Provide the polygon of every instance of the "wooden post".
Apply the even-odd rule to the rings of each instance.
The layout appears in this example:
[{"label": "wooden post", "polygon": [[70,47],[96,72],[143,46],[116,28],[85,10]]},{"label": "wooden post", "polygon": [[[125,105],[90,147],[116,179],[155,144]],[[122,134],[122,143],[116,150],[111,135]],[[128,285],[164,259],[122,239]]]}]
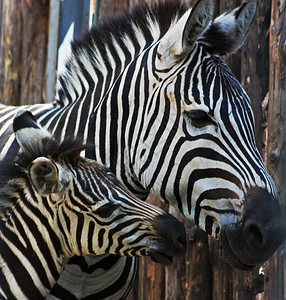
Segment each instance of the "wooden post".
[{"label": "wooden post", "polygon": [[23,24],[21,6],[19,7],[17,0],[2,0],[1,7],[2,5],[2,16],[0,48],[0,102],[8,104],[18,104],[20,99],[21,91],[20,87],[21,85],[22,56],[22,41],[23,37],[21,33]]},{"label": "wooden post", "polygon": [[255,132],[257,147],[265,158],[265,125],[267,116],[263,110],[262,102],[267,96],[269,88],[269,31],[270,21],[271,1],[260,1],[257,9],[256,16],[252,24],[246,40],[241,50],[241,81],[243,86],[247,92],[251,101],[253,109],[255,113]]},{"label": "wooden post", "polygon": [[[186,273],[187,268],[189,268],[189,262],[185,260],[185,257],[174,257],[172,265],[165,268],[165,298],[162,299],[170,299],[183,300],[187,299],[186,294],[189,280],[188,279]],[[188,227],[188,223],[179,211],[171,207],[170,206],[169,212],[182,222]],[[190,240],[188,234],[189,230],[185,230],[187,231],[187,241]]]},{"label": "wooden post", "polygon": [[[148,257],[139,260],[139,265],[138,288],[138,295],[136,299],[148,300],[151,299],[164,299],[165,293],[165,267],[159,264],[155,263]],[[152,195],[148,196],[148,202],[153,204],[164,209],[164,210],[168,210],[168,206],[162,202]],[[144,282],[144,284],[141,283]]]},{"label": "wooden post", "polygon": [[187,245],[188,247],[186,255],[186,280],[185,284],[186,288],[186,299],[211,299],[212,295],[212,267],[210,259],[210,255],[208,245],[208,235],[188,220],[186,223],[187,237]]},{"label": "wooden post", "polygon": [[[267,138],[267,166],[275,181],[278,191],[278,195],[284,216],[286,216],[286,187],[285,183],[286,157],[286,123],[285,119],[286,113],[286,27],[286,5],[285,1],[272,1],[270,32],[270,61],[269,84],[269,100]],[[286,295],[286,288],[285,284],[286,272],[286,249],[285,244],[265,265],[265,299],[270,300],[276,300],[285,299]]]},{"label": "wooden post", "polygon": [[47,51],[48,22],[49,18],[49,1],[47,0],[42,1],[32,0],[22,0],[22,6],[23,10],[22,14],[23,18],[22,64],[21,85],[21,96],[20,104],[31,104],[45,102],[44,96],[45,74]]},{"label": "wooden post", "polygon": [[99,2],[98,6],[99,14],[98,12],[99,20],[101,20],[105,18],[103,17],[110,16],[115,16],[125,11],[129,8],[129,5],[128,0],[98,0]]},{"label": "wooden post", "polygon": [[31,104],[44,101],[43,96],[47,46],[47,34],[48,28],[49,6],[48,0],[39,1],[37,0],[1,0],[0,4],[2,4],[2,32],[0,43],[0,101],[7,104],[19,105],[20,104]]}]

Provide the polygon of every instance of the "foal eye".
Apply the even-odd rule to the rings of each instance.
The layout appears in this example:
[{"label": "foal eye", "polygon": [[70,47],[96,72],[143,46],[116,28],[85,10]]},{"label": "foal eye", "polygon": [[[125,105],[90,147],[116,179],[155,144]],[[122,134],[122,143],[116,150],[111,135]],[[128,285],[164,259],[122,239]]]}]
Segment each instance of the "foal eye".
[{"label": "foal eye", "polygon": [[100,207],[95,211],[96,214],[102,218],[107,218],[111,216],[113,212],[118,206],[115,204],[111,204],[107,203]]},{"label": "foal eye", "polygon": [[216,124],[206,112],[202,110],[193,110],[191,111],[186,111],[185,113],[188,118],[192,123],[195,127],[203,127],[212,124]]}]

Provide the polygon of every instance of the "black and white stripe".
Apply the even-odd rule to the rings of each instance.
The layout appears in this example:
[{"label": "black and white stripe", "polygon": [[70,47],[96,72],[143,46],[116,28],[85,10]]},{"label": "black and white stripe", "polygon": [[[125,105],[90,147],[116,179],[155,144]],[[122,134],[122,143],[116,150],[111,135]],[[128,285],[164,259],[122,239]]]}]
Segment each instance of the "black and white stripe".
[{"label": "black and white stripe", "polygon": [[[171,256],[185,253],[185,233],[183,225],[171,215],[154,206],[137,199],[129,193],[107,168],[93,161],[81,157],[80,153],[84,148],[74,140],[65,140],[61,143],[57,142],[46,129],[42,128],[31,113],[27,111],[19,111],[14,120],[13,129],[21,151],[17,154],[11,152],[6,160],[0,162],[0,299],[45,299],[53,287],[55,291],[60,290],[60,286],[56,284],[67,263],[77,262],[82,255],[102,255],[108,253],[124,256],[135,256],[150,255],[155,261],[166,264],[171,263]],[[134,269],[134,263],[131,259],[128,266],[122,268]],[[104,287],[99,278],[94,278],[99,287]],[[112,287],[112,276],[108,284]]]}]

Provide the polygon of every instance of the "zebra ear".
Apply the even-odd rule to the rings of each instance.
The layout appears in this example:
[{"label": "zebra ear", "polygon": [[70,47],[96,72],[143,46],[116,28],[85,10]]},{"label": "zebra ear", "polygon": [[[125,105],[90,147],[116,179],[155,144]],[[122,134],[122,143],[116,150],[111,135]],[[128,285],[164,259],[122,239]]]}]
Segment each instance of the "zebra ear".
[{"label": "zebra ear", "polygon": [[19,109],[16,114],[13,121],[13,130],[17,141],[21,148],[25,150],[29,150],[35,143],[39,143],[41,139],[46,138],[51,138],[51,134],[48,131],[38,124],[37,120],[31,112],[21,109]]},{"label": "zebra ear", "polygon": [[31,182],[34,187],[38,193],[42,196],[46,196],[55,193],[60,192],[61,186],[59,176],[59,171],[57,166],[52,161],[47,158],[43,157],[39,157],[33,161],[30,165],[28,173]]},{"label": "zebra ear", "polygon": [[201,41],[208,46],[209,46],[212,52],[217,53],[221,55],[236,52],[242,45],[246,37],[256,13],[257,5],[258,0],[251,0],[244,3],[239,7],[227,13],[223,14],[216,18],[204,33],[200,40]]},{"label": "zebra ear", "polygon": [[157,56],[159,63],[161,63],[166,67],[171,67],[179,59],[191,51],[196,41],[203,32],[208,25],[212,19],[214,7],[214,0],[199,0],[194,7],[186,12],[171,29],[169,29],[163,38],[162,38],[158,47]]}]

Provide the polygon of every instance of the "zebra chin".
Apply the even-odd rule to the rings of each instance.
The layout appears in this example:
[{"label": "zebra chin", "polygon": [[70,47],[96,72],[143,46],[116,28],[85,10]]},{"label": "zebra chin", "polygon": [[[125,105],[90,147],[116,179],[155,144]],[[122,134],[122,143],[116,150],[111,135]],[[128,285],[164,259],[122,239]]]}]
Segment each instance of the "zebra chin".
[{"label": "zebra chin", "polygon": [[164,244],[166,245],[162,247],[158,247],[160,248],[155,250],[153,249],[151,249],[149,255],[153,262],[168,266],[172,264],[174,255],[175,256],[182,256],[185,254],[186,250],[186,244],[181,244],[181,246],[179,247],[174,248],[174,247],[167,244]]},{"label": "zebra chin", "polygon": [[[168,266],[172,264],[174,255],[175,256],[181,256],[185,255],[186,249],[186,244],[185,235],[183,239],[182,240],[182,235],[180,235],[179,240],[177,238],[175,239],[179,241],[174,241],[173,239],[168,241],[158,241],[154,243],[156,244],[153,249],[151,245],[149,255],[153,262],[160,263],[160,264]],[[176,237],[176,235],[173,236]]]},{"label": "zebra chin", "polygon": [[160,263],[160,264],[168,266],[172,264],[173,260],[173,256],[164,254],[165,253],[155,252],[157,251],[153,252],[151,250],[150,255],[151,259],[156,263]]},{"label": "zebra chin", "polygon": [[245,212],[244,216],[240,222],[224,225],[222,226],[220,234],[220,248],[222,258],[235,268],[243,270],[250,270],[256,266],[262,264],[271,257],[284,241],[286,237],[286,229],[285,222],[283,218],[280,206],[277,200],[265,190],[261,188],[254,188],[249,191],[245,201]]}]

